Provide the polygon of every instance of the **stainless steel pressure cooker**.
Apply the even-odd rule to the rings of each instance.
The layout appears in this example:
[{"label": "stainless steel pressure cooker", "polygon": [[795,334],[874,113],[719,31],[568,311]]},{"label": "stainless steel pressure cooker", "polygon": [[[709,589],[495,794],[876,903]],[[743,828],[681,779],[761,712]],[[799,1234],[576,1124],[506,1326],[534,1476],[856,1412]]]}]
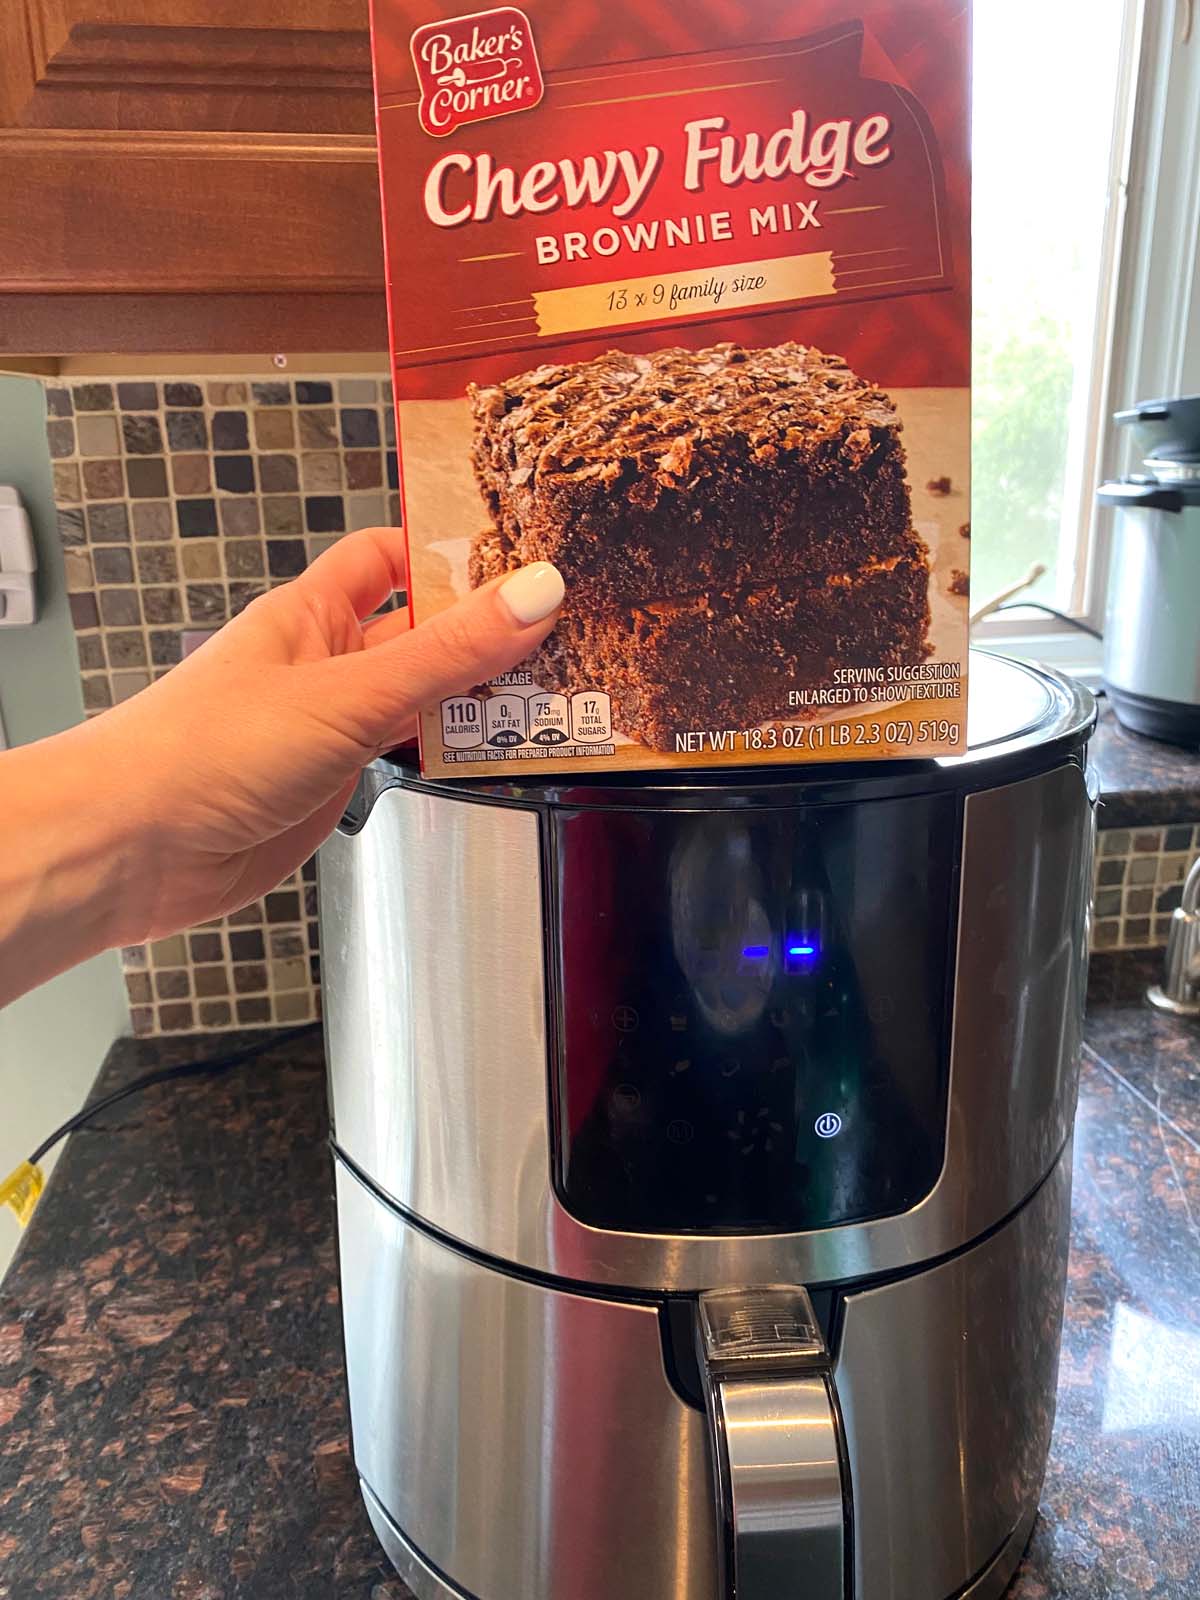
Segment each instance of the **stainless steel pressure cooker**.
[{"label": "stainless steel pressure cooker", "polygon": [[1200,747],[1200,395],[1147,402],[1115,416],[1116,423],[1131,428],[1144,464],[1141,473],[1100,486],[1099,503],[1116,508],[1104,641],[1104,683],[1118,719],[1133,731],[1171,742]]}]

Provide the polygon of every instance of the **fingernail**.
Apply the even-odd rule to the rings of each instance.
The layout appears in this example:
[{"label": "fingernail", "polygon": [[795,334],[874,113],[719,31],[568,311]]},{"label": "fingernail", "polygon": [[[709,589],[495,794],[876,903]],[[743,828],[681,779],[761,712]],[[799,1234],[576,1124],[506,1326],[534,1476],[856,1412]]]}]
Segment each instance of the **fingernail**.
[{"label": "fingernail", "polygon": [[540,621],[552,613],[562,602],[565,591],[564,580],[556,567],[547,562],[536,562],[517,571],[500,586],[499,593],[515,620],[524,627]]}]

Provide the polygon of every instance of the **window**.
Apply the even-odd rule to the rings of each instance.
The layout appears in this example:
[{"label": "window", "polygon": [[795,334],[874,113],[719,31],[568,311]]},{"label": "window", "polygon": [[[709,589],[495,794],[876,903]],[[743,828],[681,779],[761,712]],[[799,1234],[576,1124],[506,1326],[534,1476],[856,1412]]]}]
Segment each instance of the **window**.
[{"label": "window", "polygon": [[[1103,590],[1102,549],[1095,537],[1094,497],[1110,406],[1108,392],[1125,213],[1124,199],[1141,34],[1143,0],[976,0],[973,109],[974,241],[972,600],[974,608],[1024,576],[1036,561],[1047,569],[1027,596],[1075,616],[1095,615]],[[997,618],[986,630],[996,635],[1030,628],[1031,611],[1020,622]]]}]

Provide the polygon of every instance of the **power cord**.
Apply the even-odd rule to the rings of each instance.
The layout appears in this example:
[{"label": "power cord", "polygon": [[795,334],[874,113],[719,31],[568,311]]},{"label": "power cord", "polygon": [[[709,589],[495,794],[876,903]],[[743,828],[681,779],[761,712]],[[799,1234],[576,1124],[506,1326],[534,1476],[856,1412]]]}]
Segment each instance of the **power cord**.
[{"label": "power cord", "polygon": [[22,1226],[27,1224],[44,1186],[44,1176],[40,1164],[48,1152],[65,1137],[114,1105],[155,1085],[192,1077],[220,1075],[274,1049],[320,1031],[320,1023],[311,1023],[279,1033],[274,1033],[239,1050],[149,1071],[131,1080],[120,1088],[84,1107],[47,1136],[27,1159],[0,1183],[0,1205],[7,1204],[16,1214]]},{"label": "power cord", "polygon": [[994,608],[995,612],[1018,610],[1036,610],[1099,640],[1103,638],[1102,632],[1083,620],[1048,605],[1028,599],[1023,599],[1002,604]]}]

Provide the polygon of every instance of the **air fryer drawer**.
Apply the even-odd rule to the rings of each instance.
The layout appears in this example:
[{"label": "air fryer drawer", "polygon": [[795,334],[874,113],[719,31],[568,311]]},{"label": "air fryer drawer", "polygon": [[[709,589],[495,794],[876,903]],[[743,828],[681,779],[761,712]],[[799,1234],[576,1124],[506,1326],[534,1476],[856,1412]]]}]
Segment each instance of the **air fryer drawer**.
[{"label": "air fryer drawer", "polygon": [[[429,1564],[475,1600],[663,1600],[664,1595],[718,1600],[717,1533],[705,1414],[683,1400],[667,1380],[657,1308],[558,1289],[500,1271],[459,1253],[403,1219],[339,1162],[337,1176],[341,1266],[353,1442],[357,1470],[396,1528]],[[846,1296],[834,1373],[853,1488],[854,1600],[949,1600],[991,1563],[1037,1503],[1053,1417],[1069,1209],[1070,1161],[1064,1158],[1021,1213],[982,1243],[933,1269]],[[1020,1551],[1014,1543],[1001,1559],[1006,1571]]]}]

